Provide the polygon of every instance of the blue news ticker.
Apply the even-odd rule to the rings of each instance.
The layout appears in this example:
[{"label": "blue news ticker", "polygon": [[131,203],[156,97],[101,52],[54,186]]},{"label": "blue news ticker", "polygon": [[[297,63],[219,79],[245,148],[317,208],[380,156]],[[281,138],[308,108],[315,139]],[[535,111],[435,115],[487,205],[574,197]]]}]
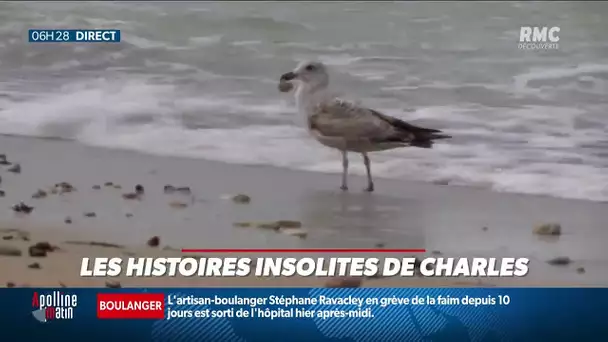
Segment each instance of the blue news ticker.
[{"label": "blue news ticker", "polygon": [[[95,342],[121,341],[138,342],[190,341],[227,342],[255,342],[278,341],[301,342],[440,342],[473,342],[604,341],[608,335],[607,313],[608,305],[608,288],[241,288],[124,288],[120,289],[70,288],[47,289],[21,288],[0,289],[0,323],[7,328],[2,334],[6,341],[31,341],[68,340]],[[108,295],[161,294],[165,299],[165,319],[100,319],[100,295]],[[63,302],[53,296],[58,292],[73,299]],[[41,307],[53,308],[54,316],[41,312]],[[68,315],[58,315],[63,309]],[[350,315],[359,311],[362,315]]]},{"label": "blue news ticker", "polygon": [[83,43],[117,43],[121,41],[121,31],[116,29],[106,30],[101,30],[67,29],[63,30],[57,29],[30,29],[28,33],[28,40],[32,43]]}]

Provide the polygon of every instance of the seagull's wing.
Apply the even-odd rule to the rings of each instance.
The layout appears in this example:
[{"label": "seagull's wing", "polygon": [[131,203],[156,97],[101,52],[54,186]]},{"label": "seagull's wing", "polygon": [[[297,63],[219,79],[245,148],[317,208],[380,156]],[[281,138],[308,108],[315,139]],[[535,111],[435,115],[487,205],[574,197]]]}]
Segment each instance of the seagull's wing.
[{"label": "seagull's wing", "polygon": [[396,118],[383,114],[371,109],[338,99],[323,102],[316,107],[309,119],[309,129],[318,131],[321,135],[329,137],[339,137],[349,140],[367,139],[371,142],[381,143],[388,142],[410,143],[416,146],[429,144],[431,140],[450,137],[442,134],[439,130],[418,127]]},{"label": "seagull's wing", "polygon": [[333,99],[321,103],[315,107],[309,121],[310,128],[316,130],[324,136],[333,137],[342,137],[348,139],[381,139],[386,138],[396,133],[395,128],[389,122],[374,114],[374,111],[340,99]]}]

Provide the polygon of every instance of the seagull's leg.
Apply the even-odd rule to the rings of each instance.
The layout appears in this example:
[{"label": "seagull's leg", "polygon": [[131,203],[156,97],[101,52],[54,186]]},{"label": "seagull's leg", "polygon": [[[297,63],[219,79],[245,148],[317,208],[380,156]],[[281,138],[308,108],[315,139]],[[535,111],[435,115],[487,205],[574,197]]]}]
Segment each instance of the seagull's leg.
[{"label": "seagull's leg", "polygon": [[347,153],[346,151],[342,151],[342,164],[343,168],[341,189],[345,191],[348,190],[347,181],[348,167],[349,163]]},{"label": "seagull's leg", "polygon": [[367,188],[365,190],[369,192],[373,192],[374,190],[374,186],[371,173],[371,162],[367,154],[368,153],[363,152],[362,154],[364,163],[366,169],[368,184]]}]

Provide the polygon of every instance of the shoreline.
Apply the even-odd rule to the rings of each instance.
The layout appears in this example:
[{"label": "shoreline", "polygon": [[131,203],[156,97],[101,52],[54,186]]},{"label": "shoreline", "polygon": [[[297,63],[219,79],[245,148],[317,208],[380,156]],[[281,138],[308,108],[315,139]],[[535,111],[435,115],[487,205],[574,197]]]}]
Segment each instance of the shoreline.
[{"label": "shoreline", "polygon": [[[319,171],[312,171],[280,166],[261,164],[242,164],[212,159],[208,159],[185,156],[174,156],[152,152],[148,153],[136,149],[132,149],[117,147],[103,147],[84,144],[76,140],[57,137],[31,136],[14,134],[0,133],[0,141],[5,138],[14,139],[32,140],[42,142],[51,142],[63,144],[72,144],[81,146],[83,149],[100,150],[106,151],[112,153],[121,154],[123,158],[127,158],[131,156],[147,158],[156,158],[171,161],[187,161],[195,163],[198,162],[217,167],[232,167],[248,169],[267,170],[270,172],[285,172],[300,176],[307,175],[310,177],[316,175],[322,177],[332,177],[339,179],[341,172]],[[498,196],[522,197],[530,199],[535,198],[543,200],[548,200],[566,202],[576,202],[600,205],[608,204],[608,201],[600,201],[588,199],[558,197],[542,194],[510,192],[506,191],[496,191],[480,186],[457,184],[450,184],[442,181],[430,182],[414,179],[402,180],[374,175],[374,182],[390,183],[404,183],[407,185],[413,185],[425,187],[438,187],[443,188],[448,187],[465,191],[488,193]],[[348,190],[351,192],[363,192],[365,177],[364,175],[350,174],[349,179],[353,178],[360,187]],[[327,190],[337,190],[336,186]]]},{"label": "shoreline", "polygon": [[[0,197],[0,228],[17,228],[44,239],[47,233],[59,244],[77,238],[121,243],[148,257],[180,252],[141,247],[152,235],[161,237],[161,247],[168,245],[175,248],[371,248],[426,249],[428,257],[438,252],[447,257],[527,257],[531,259],[530,275],[519,279],[466,279],[461,286],[552,286],[559,283],[574,286],[608,286],[608,254],[602,243],[608,236],[604,223],[608,221],[605,203],[533,195],[498,193],[484,189],[409,181],[377,179],[375,193],[363,193],[364,177],[350,176],[351,191],[345,194],[338,189],[340,176],[266,166],[240,165],[196,159],[150,155],[135,151],[92,147],[65,140],[8,136],[0,136],[0,145],[10,161],[22,165],[21,173],[15,174],[6,171],[8,166],[2,166],[0,187],[7,195]],[[18,278],[17,274],[24,273],[24,279],[2,280],[39,286],[56,286],[58,279],[44,283],[42,270],[48,268],[76,286],[103,286],[103,282],[86,280],[77,276],[81,256],[110,255],[112,251],[98,247],[69,245],[62,248],[63,254],[53,254],[41,261],[51,264],[40,270],[30,270],[23,264],[28,257],[4,257],[0,272]],[[326,279],[296,278],[267,279],[189,278],[170,286],[189,283],[199,286],[242,286],[246,283],[256,286],[321,286]],[[390,278],[366,281],[364,286],[452,286],[464,281],[457,278]],[[536,236],[531,232],[535,225],[557,221],[563,228],[562,236],[546,238]],[[292,235],[258,227],[279,220],[298,222],[302,227]],[[166,280],[132,278],[122,280],[126,286],[164,286]],[[10,208],[21,200],[35,208],[29,215],[16,215]],[[61,182],[67,182],[76,189],[66,194],[51,194],[50,187]],[[135,184],[142,184],[145,195],[135,200],[122,199],[123,194],[133,192]],[[569,266],[554,266],[546,264],[547,259],[566,256],[573,260]],[[190,194],[163,192],[166,185],[190,187]],[[250,203],[233,203],[232,196],[244,193],[252,198]],[[77,268],[68,273],[51,265],[70,265],[76,258]],[[43,198],[31,198],[39,188],[49,193]],[[18,243],[14,240],[0,241],[0,245]],[[248,222],[249,227],[234,225]],[[84,216],[93,211],[96,217]],[[69,215],[71,224],[64,223]]]}]

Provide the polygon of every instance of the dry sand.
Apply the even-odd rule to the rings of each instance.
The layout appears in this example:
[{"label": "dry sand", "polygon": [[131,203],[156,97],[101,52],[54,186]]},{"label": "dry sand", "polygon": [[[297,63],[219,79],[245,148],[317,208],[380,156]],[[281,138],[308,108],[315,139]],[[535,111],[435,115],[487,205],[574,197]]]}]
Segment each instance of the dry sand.
[{"label": "dry sand", "polygon": [[[264,167],[232,165],[210,161],[156,156],[88,147],[65,141],[0,136],[1,153],[5,153],[9,161],[21,164],[21,173],[8,172],[8,166],[0,166],[0,189],[6,192],[0,199],[0,246],[19,248],[23,256],[0,256],[0,285],[48,287],[65,286],[105,286],[106,281],[117,281],[124,286],[324,286],[327,278],[131,278],[121,277],[109,279],[79,277],[81,258],[101,256],[178,256],[182,253],[175,249],[164,249],[168,245],[178,248],[371,248],[381,243],[386,248],[422,248],[455,257],[527,257],[531,259],[530,274],[524,278],[502,279],[392,278],[365,280],[362,286],[608,286],[608,251],[603,246],[608,237],[605,224],[608,220],[607,204],[532,196],[494,193],[487,190],[378,179],[376,193],[368,194],[356,189],[357,184],[365,185],[361,177],[351,177],[352,191],[343,194],[338,188],[339,176]],[[280,219],[300,221],[307,233],[306,238],[290,236],[265,229],[235,227],[234,222],[265,222]],[[542,222],[560,222],[564,234],[551,238],[540,238],[532,233],[532,228]],[[44,240],[61,248],[43,257],[28,257],[28,246]],[[69,240],[118,242],[125,248],[115,248],[68,244]],[[167,194],[162,190],[166,184],[191,187],[191,194]],[[145,195],[138,200],[124,199],[123,194],[133,192],[136,184],[144,185]],[[76,190],[62,194],[51,192],[52,185],[68,181]],[[15,214],[11,207],[20,201],[35,207],[30,214]],[[570,256],[572,263],[565,266],[550,266],[545,261],[560,256]],[[230,194],[247,193],[252,199],[249,204],[237,204],[230,200]],[[144,245],[151,236],[161,236],[161,245],[155,249]],[[45,198],[31,198],[39,188],[48,192]],[[103,186],[107,181],[121,186]],[[38,263],[41,268],[28,268],[33,263]],[[95,217],[84,216],[88,212],[95,212]],[[64,222],[69,215],[71,224]]]}]

